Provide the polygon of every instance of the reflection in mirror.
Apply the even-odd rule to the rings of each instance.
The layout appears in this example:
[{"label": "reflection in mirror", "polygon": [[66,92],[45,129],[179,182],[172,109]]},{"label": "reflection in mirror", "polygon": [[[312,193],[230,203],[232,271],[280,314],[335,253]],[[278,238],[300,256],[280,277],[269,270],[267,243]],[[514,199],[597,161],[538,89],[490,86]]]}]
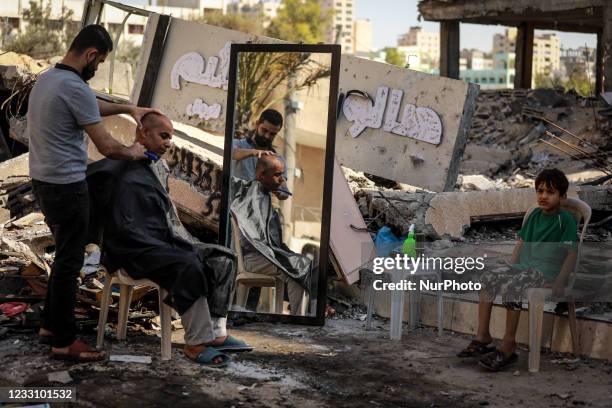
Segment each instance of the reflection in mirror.
[{"label": "reflection in mirror", "polygon": [[306,316],[315,316],[317,307],[318,277],[324,185],[328,114],[330,93],[331,53],[276,52],[238,52],[232,148],[232,173],[229,196],[230,207],[230,234],[232,245],[238,256],[238,270],[233,310]]}]

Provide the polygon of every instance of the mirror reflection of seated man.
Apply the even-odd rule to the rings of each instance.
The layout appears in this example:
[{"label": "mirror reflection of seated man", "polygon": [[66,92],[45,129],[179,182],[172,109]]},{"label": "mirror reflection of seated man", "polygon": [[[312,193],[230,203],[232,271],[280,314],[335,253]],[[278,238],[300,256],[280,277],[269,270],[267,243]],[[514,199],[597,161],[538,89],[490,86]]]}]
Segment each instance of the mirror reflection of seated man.
[{"label": "mirror reflection of seated man", "polygon": [[162,156],[170,146],[173,129],[171,121],[163,115],[151,113],[142,118],[142,127],[136,130],[136,141],[144,145],[149,153],[153,153],[152,160],[130,161],[101,160],[89,165],[87,181],[90,187],[92,208],[91,212],[94,240],[98,242],[102,241],[103,263],[110,272],[123,268],[132,279],[149,279],[168,291],[169,295],[165,301],[173,306],[180,314],[185,333],[184,355],[197,363],[219,366],[225,365],[230,358],[222,351],[239,351],[252,349],[242,341],[228,335],[226,331],[226,317],[235,283],[235,254],[225,247],[200,242],[186,230],[179,219],[177,211],[169,196],[168,185],[169,170],[164,160],[156,158]]},{"label": "mirror reflection of seated man", "polygon": [[317,283],[316,270],[307,256],[293,252],[282,241],[282,226],[277,212],[272,206],[271,194],[276,194],[278,190],[285,183],[285,163],[281,158],[275,155],[262,155],[257,161],[255,169],[255,181],[245,181],[233,177],[231,212],[236,218],[241,234],[241,240],[240,245],[242,250],[245,272],[268,275],[280,279],[285,283],[289,300],[291,315],[300,315],[305,292],[308,291],[312,297],[315,293],[311,288]]}]

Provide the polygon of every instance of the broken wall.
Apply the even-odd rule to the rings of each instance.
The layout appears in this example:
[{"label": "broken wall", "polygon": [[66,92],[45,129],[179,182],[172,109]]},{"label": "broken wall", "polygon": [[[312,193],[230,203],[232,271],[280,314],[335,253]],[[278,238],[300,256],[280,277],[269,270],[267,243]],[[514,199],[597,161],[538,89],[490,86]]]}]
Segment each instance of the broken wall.
[{"label": "broken wall", "polygon": [[[457,176],[458,166],[465,144],[465,136],[470,123],[473,104],[477,91],[476,86],[459,81],[437,77],[343,54],[341,62],[340,89],[346,96],[340,108],[336,139],[336,155],[343,165],[382,177],[400,181],[435,191],[452,190]],[[273,43],[281,41],[198,23],[172,19],[166,41],[151,106],[159,108],[174,120],[220,135],[224,134],[226,109],[230,43]],[[373,96],[372,101],[347,93],[352,90],[364,91]]]}]

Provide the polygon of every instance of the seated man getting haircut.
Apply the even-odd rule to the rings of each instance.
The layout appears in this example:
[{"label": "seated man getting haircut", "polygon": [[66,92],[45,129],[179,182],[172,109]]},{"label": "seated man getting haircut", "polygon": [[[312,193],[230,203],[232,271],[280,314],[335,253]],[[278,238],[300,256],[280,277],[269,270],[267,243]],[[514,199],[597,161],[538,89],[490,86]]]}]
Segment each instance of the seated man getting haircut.
[{"label": "seated man getting haircut", "polygon": [[153,160],[123,162],[107,159],[91,164],[88,170],[88,181],[92,198],[91,218],[97,243],[102,241],[103,262],[110,272],[122,268],[134,279],[150,279],[168,291],[169,295],[165,301],[176,309],[180,315],[185,332],[185,356],[199,363],[220,366],[225,365],[230,358],[220,351],[239,351],[251,349],[244,342],[226,334],[226,317],[235,280],[235,256],[230,250],[217,245],[201,243],[183,227],[168,192],[168,167],[163,159],[157,159],[170,147],[173,130],[172,122],[163,115],[152,113],[142,118],[142,127],[136,130],[136,141],[144,145]]},{"label": "seated man getting haircut", "polygon": [[305,291],[309,291],[312,297],[315,291],[311,290],[311,284],[317,284],[311,260],[307,256],[293,252],[282,242],[282,228],[278,214],[272,206],[271,194],[279,194],[279,189],[285,183],[284,172],[284,161],[277,156],[271,155],[262,155],[258,160],[256,166],[256,179],[252,181],[246,181],[234,178],[232,189],[233,196],[230,208],[238,223],[241,234],[241,247],[243,255],[244,269],[248,272],[268,275],[279,278],[285,282],[287,289],[292,316],[300,313]]}]

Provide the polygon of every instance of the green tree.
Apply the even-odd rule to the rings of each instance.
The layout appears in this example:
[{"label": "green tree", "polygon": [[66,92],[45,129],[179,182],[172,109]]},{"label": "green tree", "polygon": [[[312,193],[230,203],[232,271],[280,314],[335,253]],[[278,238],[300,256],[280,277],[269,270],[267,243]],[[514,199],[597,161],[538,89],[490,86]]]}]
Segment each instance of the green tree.
[{"label": "green tree", "polygon": [[77,33],[79,29],[79,22],[73,22],[73,11],[63,6],[60,15],[52,19],[50,2],[44,7],[31,0],[28,9],[23,10],[23,19],[27,24],[25,32],[10,40],[4,46],[5,50],[28,55],[34,58],[48,58],[54,56],[63,54],[67,49],[71,41]]},{"label": "green tree", "polygon": [[552,73],[546,72],[542,72],[540,73],[536,73],[534,77],[534,82],[535,88],[564,88],[564,83],[560,75]]},{"label": "green tree", "polygon": [[332,13],[324,11],[321,0],[284,0],[282,8],[279,8],[277,16],[272,20],[266,32],[268,36],[291,42],[297,43],[301,42],[308,43],[314,43],[325,42],[327,34],[331,27],[332,17]]},{"label": "green tree", "polygon": [[405,67],[406,61],[405,54],[397,50],[397,48],[388,47],[383,49],[385,53],[385,61],[390,64],[402,67]]},{"label": "green tree", "polygon": [[566,91],[573,90],[579,94],[586,97],[592,95],[594,88],[594,83],[589,81],[589,79],[584,69],[575,69],[570,75],[567,81],[565,82],[564,87]]},{"label": "green tree", "polygon": [[223,14],[219,11],[215,10],[206,13],[203,17],[195,19],[194,21],[198,21],[207,24],[256,35],[262,35],[264,31],[262,23],[263,19],[260,13],[250,13],[247,15],[233,13]]},{"label": "green tree", "polygon": [[329,77],[331,73],[330,64],[324,64],[312,57],[310,53],[289,53],[285,52],[269,53],[248,52],[241,54],[238,63],[237,102],[235,107],[236,129],[240,132],[244,132],[253,124],[248,122],[253,118],[258,117],[261,112],[286,97],[292,92],[310,88],[316,85],[319,79]]},{"label": "green tree", "polygon": [[138,66],[140,56],[141,46],[135,44],[131,41],[125,40],[118,45],[116,52],[117,52],[116,57],[117,61],[131,64],[132,74],[133,78],[135,78],[137,66]]}]

